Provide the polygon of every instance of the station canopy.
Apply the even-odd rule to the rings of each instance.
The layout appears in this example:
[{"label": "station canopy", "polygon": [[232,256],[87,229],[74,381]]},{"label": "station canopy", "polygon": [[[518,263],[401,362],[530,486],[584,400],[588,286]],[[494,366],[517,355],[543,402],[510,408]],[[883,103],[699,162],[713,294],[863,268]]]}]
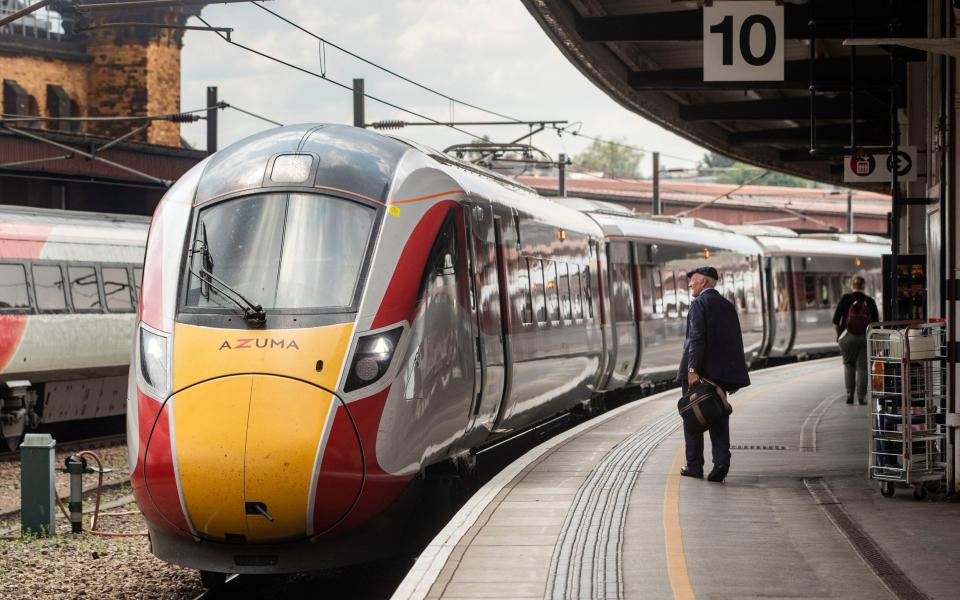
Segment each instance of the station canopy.
[{"label": "station canopy", "polygon": [[[588,78],[624,107],[702,146],[747,163],[828,183],[843,184],[842,156],[850,153],[851,122],[855,124],[854,147],[891,146],[891,106],[903,107],[908,64],[926,60],[926,53],[880,42],[884,39],[926,37],[926,3],[909,0],[787,0],[783,5],[783,81],[704,81],[704,3],[664,0],[523,0],[529,11],[562,52]],[[889,192],[888,184],[860,184],[864,188]],[[811,127],[815,134],[816,152],[811,153]],[[846,39],[859,45],[843,45]]]}]

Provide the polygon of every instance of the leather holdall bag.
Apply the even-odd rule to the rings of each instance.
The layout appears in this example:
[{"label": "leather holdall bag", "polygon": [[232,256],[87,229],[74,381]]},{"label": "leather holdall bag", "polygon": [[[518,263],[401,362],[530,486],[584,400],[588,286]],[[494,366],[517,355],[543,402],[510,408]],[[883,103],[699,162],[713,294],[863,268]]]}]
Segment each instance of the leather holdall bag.
[{"label": "leather holdall bag", "polygon": [[695,432],[703,432],[707,430],[723,418],[734,411],[728,401],[726,392],[714,383],[701,378],[689,388],[687,393],[681,397],[678,403],[678,410],[684,422],[685,427]]}]

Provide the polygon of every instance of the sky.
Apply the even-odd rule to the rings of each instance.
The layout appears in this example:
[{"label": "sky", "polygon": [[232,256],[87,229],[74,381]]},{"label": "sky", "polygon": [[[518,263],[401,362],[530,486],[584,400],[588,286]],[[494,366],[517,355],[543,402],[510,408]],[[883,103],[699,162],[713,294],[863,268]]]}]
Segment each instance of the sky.
[{"label": "sky", "polygon": [[[631,145],[681,158],[661,157],[661,168],[688,168],[703,156],[705,150],[625,109],[586,79],[560,52],[519,0],[402,0],[390,1],[272,0],[265,6],[337,45],[451,97],[521,120],[564,120],[581,123],[581,133],[606,139],[618,138]],[[352,124],[352,93],[323,80],[297,71],[228,44],[211,31],[187,31],[182,52],[181,110],[206,107],[206,86],[218,86],[220,100],[285,124],[316,122]],[[355,77],[364,77],[366,93],[440,121],[500,120],[495,117],[433,95],[327,46],[322,61],[320,43],[253,4],[209,5],[201,14],[212,26],[233,28],[233,40],[326,76],[349,86]],[[220,148],[273,125],[228,109],[219,116],[219,144]],[[471,142],[471,136],[445,127],[406,127],[392,132],[440,150],[452,144]],[[535,136],[532,143],[556,158],[560,152],[575,156],[589,145],[589,140],[548,130]],[[487,135],[494,141],[511,141],[527,132],[526,126],[463,126],[470,134]],[[422,120],[367,99],[366,122],[389,119]],[[193,147],[206,147],[206,124],[202,121],[182,127],[182,135]],[[640,166],[644,176],[650,176],[649,154]],[[188,25],[203,25],[193,17]]]}]

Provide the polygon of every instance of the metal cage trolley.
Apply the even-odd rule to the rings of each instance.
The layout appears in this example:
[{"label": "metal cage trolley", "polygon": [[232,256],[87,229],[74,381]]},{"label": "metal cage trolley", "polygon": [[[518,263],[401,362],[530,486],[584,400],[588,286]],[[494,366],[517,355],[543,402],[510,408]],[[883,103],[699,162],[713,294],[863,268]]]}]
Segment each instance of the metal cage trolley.
[{"label": "metal cage trolley", "polygon": [[893,321],[872,324],[867,332],[870,403],[869,478],[879,481],[882,496],[893,497],[897,485],[913,487],[914,499],[926,499],[928,487],[945,480],[946,468],[945,446],[946,364],[947,349],[945,324],[941,322]]}]

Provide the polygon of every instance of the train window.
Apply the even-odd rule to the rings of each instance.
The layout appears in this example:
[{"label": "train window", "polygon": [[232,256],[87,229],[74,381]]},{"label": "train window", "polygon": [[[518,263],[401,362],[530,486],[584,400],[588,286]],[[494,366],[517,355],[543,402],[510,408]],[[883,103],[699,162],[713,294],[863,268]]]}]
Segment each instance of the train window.
[{"label": "train window", "polygon": [[689,306],[689,283],[686,274],[682,272],[676,272],[677,294],[678,316],[685,316]]},{"label": "train window", "polygon": [[742,271],[738,271],[735,276],[736,294],[736,306],[739,312],[748,312],[749,308],[746,297],[746,291],[744,278],[744,274]]},{"label": "train window", "polygon": [[75,310],[80,311],[96,311],[100,310],[101,304],[99,293],[98,280],[96,270],[92,267],[68,267],[68,274],[70,282],[71,296]]},{"label": "train window", "polygon": [[268,309],[300,310],[349,308],[354,305],[376,213],[372,208],[359,203],[323,195],[303,193],[277,194],[249,196],[215,204],[201,210],[191,247],[192,255],[186,293],[186,306],[201,308],[237,308],[216,286],[208,286],[202,272],[207,272],[252,302]]},{"label": "train window", "polygon": [[819,279],[819,296],[821,308],[831,307],[831,303],[829,285],[829,279],[825,276],[821,276]]},{"label": "train window", "polygon": [[592,282],[589,264],[584,269],[584,281],[583,281],[585,293],[585,298],[587,306],[587,311],[588,317],[592,319],[594,315],[593,311],[592,292]]},{"label": "train window", "polygon": [[730,303],[736,305],[735,289],[734,275],[728,271],[723,275],[724,281],[723,295]]},{"label": "train window", "polygon": [[653,313],[661,315],[664,313],[663,298],[663,289],[661,277],[661,273],[659,269],[651,269],[651,275],[653,283]]},{"label": "train window", "polygon": [[838,303],[843,294],[843,289],[841,285],[841,278],[840,274],[830,275],[829,282],[830,280],[831,299],[833,303]]},{"label": "train window", "polygon": [[743,273],[745,295],[746,299],[745,300],[748,310],[755,311],[757,310],[757,295],[755,287],[755,281],[752,264],[751,266],[747,271]]},{"label": "train window", "polygon": [[529,267],[533,300],[533,309],[535,317],[535,321],[541,323],[546,321],[546,307],[543,262],[539,259],[530,258],[528,262]]},{"label": "train window", "polygon": [[653,274],[654,270],[648,266],[641,266],[640,291],[639,297],[643,316],[647,316],[651,315],[654,307],[653,294]]},{"label": "train window", "polygon": [[142,278],[143,270],[138,267],[133,268],[133,273],[134,295],[133,300],[135,308],[140,300],[140,292],[142,284]]},{"label": "train window", "polygon": [[418,300],[426,295],[431,288],[445,285],[449,281],[444,279],[455,275],[457,259],[456,254],[456,238],[454,217],[452,211],[447,216],[437,235],[426,262],[418,296]]},{"label": "train window", "polygon": [[817,302],[817,292],[815,276],[811,274],[807,274],[803,276],[804,307],[807,308],[815,307]]},{"label": "train window", "polygon": [[558,290],[560,298],[560,305],[562,318],[568,320],[572,320],[572,307],[570,295],[571,291],[569,273],[569,268],[567,263],[560,262],[556,264],[558,272]]},{"label": "train window", "polygon": [[38,308],[42,311],[63,311],[67,309],[64,280],[61,268],[57,265],[33,265],[32,270],[33,279]]},{"label": "train window", "polygon": [[0,264],[0,311],[7,312],[23,312],[29,310],[30,305],[27,287],[26,272],[24,267],[19,264]]},{"label": "train window", "polygon": [[523,324],[529,324],[533,322],[533,316],[530,269],[529,264],[532,260],[521,257],[519,260],[518,277],[523,295],[522,302],[521,317]]},{"label": "train window", "polygon": [[559,293],[557,281],[557,267],[555,261],[545,261],[545,265],[547,304],[547,311],[549,320],[554,321],[560,321]]},{"label": "train window", "polygon": [[128,312],[132,310],[129,276],[125,268],[115,267],[102,267],[101,272],[103,279],[103,286],[107,309],[112,312]]},{"label": "train window", "polygon": [[675,281],[674,271],[668,271],[662,274],[664,295],[665,312],[666,316],[677,317],[677,305]]},{"label": "train window", "polygon": [[577,264],[571,264],[570,268],[572,309],[574,318],[583,319],[583,293],[581,271],[584,266]]}]

